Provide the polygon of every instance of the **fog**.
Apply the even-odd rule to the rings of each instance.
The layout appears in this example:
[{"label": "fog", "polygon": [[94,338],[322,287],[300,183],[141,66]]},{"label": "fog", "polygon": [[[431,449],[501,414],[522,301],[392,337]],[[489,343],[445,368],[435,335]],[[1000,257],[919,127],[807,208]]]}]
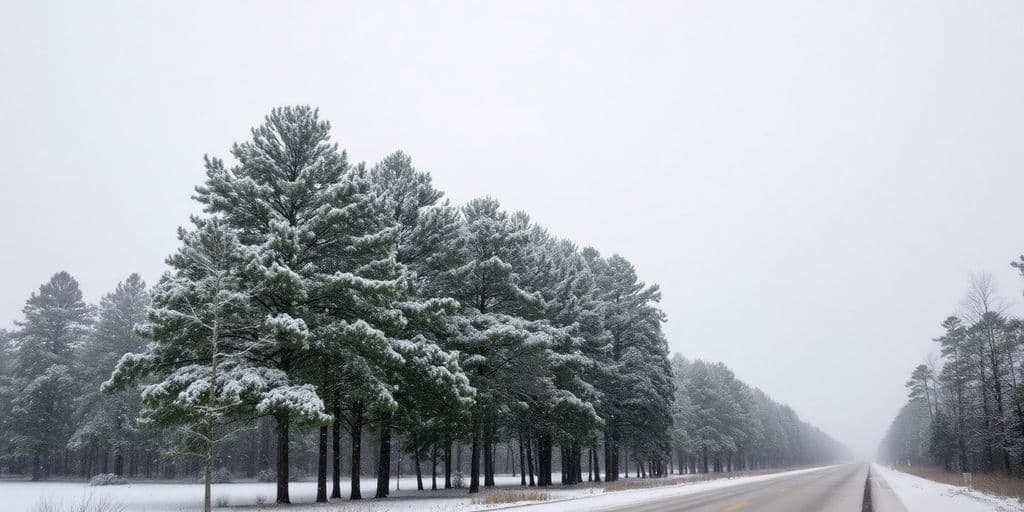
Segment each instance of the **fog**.
[{"label": "fog", "polygon": [[1023,252],[1024,114],[1023,5],[1017,2],[747,2],[566,2],[361,4],[238,2],[24,2],[6,5],[0,21],[0,147],[2,155],[0,326],[11,326],[29,294],[58,269],[72,272],[93,302],[133,270],[155,283],[176,243],[175,229],[197,210],[190,193],[203,179],[202,154],[225,156],[274,105],[315,104],[353,160],[373,162],[397,148],[406,151],[456,203],[489,194],[559,234],[632,260],[644,280],[662,285],[670,348],[689,357],[723,361],[743,379],[867,456],[904,400],[909,371],[934,351],[942,319],[955,310],[972,272],[988,272],[1017,311],[1024,280],[1007,264]]}]

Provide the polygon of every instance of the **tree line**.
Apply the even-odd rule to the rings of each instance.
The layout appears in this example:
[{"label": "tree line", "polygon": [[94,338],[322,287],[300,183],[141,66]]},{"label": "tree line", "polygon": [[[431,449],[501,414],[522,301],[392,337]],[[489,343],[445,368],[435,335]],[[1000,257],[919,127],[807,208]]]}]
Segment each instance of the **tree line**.
[{"label": "tree line", "polygon": [[[959,312],[948,317],[941,323],[943,334],[935,339],[941,354],[939,359],[914,367],[907,382],[908,401],[897,414],[879,448],[880,458],[892,464],[932,465],[942,467],[948,471],[997,473],[1024,476],[1024,356],[1024,321],[1007,313],[1008,307],[998,296],[989,275],[973,276]],[[1024,255],[1020,260],[1010,264],[1024,275]]]},{"label": "tree line", "polygon": [[714,364],[700,360],[691,361],[678,354],[671,359],[676,383],[676,401],[672,437],[676,458],[683,472],[700,473],[832,463],[852,458],[848,450],[819,429],[802,421],[790,407],[775,402],[759,389],[753,388],[736,378],[731,370],[721,363]]},{"label": "tree line", "polygon": [[29,298],[15,330],[0,335],[0,462],[7,471],[42,479],[54,475],[122,474],[170,477],[203,474],[207,498],[218,467],[251,477],[272,469],[279,503],[288,503],[294,464],[316,475],[319,502],[341,496],[342,458],[347,455],[351,499],[362,498],[359,477],[370,460],[377,475],[376,498],[388,496],[391,471],[413,467],[422,490],[423,466],[430,468],[432,488],[458,486],[465,453],[470,493],[493,485],[497,466],[519,468],[522,485],[551,486],[556,462],[562,485],[627,477],[631,466],[642,476],[659,477],[673,471],[711,471],[816,463],[839,456],[839,445],[803,422],[791,411],[735,380],[725,367],[669,358],[658,286],[641,282],[631,262],[552,235],[523,212],[507,212],[491,197],[456,206],[400,151],[372,166],[353,164],[330,138],[330,125],[310,106],[275,108],[245,141],[230,148],[235,164],[205,157],[206,180],[193,195],[204,211],[178,232],[179,247],[166,261],[168,270],[151,289],[134,273],[95,306],[85,304],[76,279],[61,271]]}]

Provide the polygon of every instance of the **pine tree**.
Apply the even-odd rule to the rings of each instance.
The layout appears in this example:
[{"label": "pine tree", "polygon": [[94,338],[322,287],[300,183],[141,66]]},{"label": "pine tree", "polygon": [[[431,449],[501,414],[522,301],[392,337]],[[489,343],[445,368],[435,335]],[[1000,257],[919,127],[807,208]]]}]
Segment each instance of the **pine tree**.
[{"label": "pine tree", "polygon": [[273,345],[302,346],[310,335],[303,321],[284,314],[264,316],[254,302],[259,292],[246,287],[246,275],[257,255],[241,244],[236,231],[214,218],[208,220],[194,219],[195,230],[179,232],[182,248],[167,260],[173,270],[162,279],[153,292],[153,304],[148,314],[148,323],[139,330],[153,341],[145,353],[124,355],[103,388],[110,392],[118,391],[143,379],[155,378],[157,383],[143,385],[143,421],[163,427],[182,427],[188,433],[187,441],[204,459],[204,510],[210,511],[214,448],[228,421],[266,415],[297,417],[311,422],[329,422],[321,401],[311,385],[292,385],[287,374],[280,369],[260,365],[260,355]]},{"label": "pine tree", "polygon": [[74,352],[86,336],[92,320],[92,309],[83,302],[78,282],[66,272],[58,272],[29,298],[23,310],[24,319],[17,324],[20,328],[14,335],[17,346],[16,361],[13,373],[18,380],[14,385],[20,390],[12,401],[11,420],[17,452],[31,458],[33,481],[50,475],[56,469],[67,472],[66,463],[56,468],[58,456],[62,454],[73,431],[71,422],[76,384],[70,372]]},{"label": "pine tree", "polygon": [[[602,392],[605,396],[604,417],[607,473],[612,480],[618,479],[620,448],[632,449],[635,457],[641,457],[652,463],[660,464],[663,456],[671,451],[669,446],[674,390],[666,340],[660,328],[666,317],[656,305],[660,300],[660,290],[657,285],[649,286],[639,280],[631,263],[617,254],[605,260],[595,249],[586,249],[583,254],[595,278],[598,299],[603,304],[604,320],[608,341],[606,366],[612,371],[602,380]],[[629,408],[643,403],[645,414],[633,414]]]},{"label": "pine tree", "polygon": [[[593,276],[583,257],[571,242],[554,238],[536,224],[530,230],[529,252],[526,261],[525,283],[542,297],[539,307],[531,302],[522,314],[535,315],[552,326],[551,335],[552,342],[548,357],[551,374],[551,388],[542,401],[536,401],[531,421],[532,425],[542,425],[562,448],[562,484],[582,483],[582,469],[580,465],[583,450],[596,444],[595,432],[605,424],[595,409],[602,396],[594,384],[601,376],[594,357],[598,356],[604,340],[603,318]],[[529,222],[524,214],[519,220],[525,225]]]},{"label": "pine tree", "polygon": [[921,364],[916,367],[912,373],[910,380],[906,384],[909,399],[913,400],[922,399],[927,404],[930,417],[934,420],[935,413],[932,400],[934,392],[932,388],[932,382],[934,379],[934,373],[927,365]]},{"label": "pine tree", "polygon": [[114,459],[113,474],[124,475],[124,461],[126,453],[142,441],[139,437],[136,422],[141,406],[140,398],[137,393],[127,390],[105,395],[100,393],[100,386],[108,377],[122,355],[133,352],[142,352],[147,341],[135,332],[135,326],[145,322],[149,299],[145,283],[138,274],[132,274],[123,282],[119,283],[114,291],[102,298],[95,327],[85,344],[78,353],[78,365],[84,385],[78,399],[77,429],[71,441],[72,446],[83,450],[88,446],[103,446],[105,459],[107,450],[112,451]]},{"label": "pine tree", "polygon": [[941,410],[932,414],[932,421],[929,435],[928,452],[932,459],[941,464],[946,471],[952,470],[952,460],[957,451],[955,435],[951,424],[944,413]]},{"label": "pine tree", "polygon": [[[543,302],[540,295],[521,286],[529,238],[528,227],[500,209],[498,202],[489,198],[472,200],[463,209],[465,224],[463,247],[466,255],[465,263],[446,276],[447,289],[462,306],[461,314],[454,319],[459,332],[451,344],[462,353],[461,363],[477,393],[476,402],[472,412],[470,430],[472,450],[471,460],[470,493],[478,492],[481,457],[493,439],[499,415],[510,405],[521,402],[521,397],[537,396],[550,386],[550,371],[547,363],[552,337],[551,326],[519,316],[524,308],[537,307]],[[523,378],[523,370],[531,371],[531,378]]]},{"label": "pine tree", "polygon": [[959,319],[953,315],[945,319],[941,326],[946,330],[944,335],[934,340],[940,344],[942,355],[946,361],[938,378],[950,391],[951,399],[949,406],[953,412],[954,420],[953,428],[956,438],[958,466],[961,471],[969,472],[970,468],[967,450],[967,430],[966,419],[968,415],[967,394],[967,386],[971,376],[972,368],[970,364],[966,345],[966,330]]},{"label": "pine tree", "polygon": [[[459,364],[457,354],[446,349],[457,332],[451,328],[451,317],[458,312],[459,304],[447,295],[443,281],[465,261],[461,245],[462,223],[457,210],[441,200],[443,194],[433,187],[430,175],[416,170],[407,154],[396,152],[371,168],[368,174],[388,220],[394,222],[396,230],[396,257],[404,272],[409,285],[398,305],[407,321],[402,328],[393,333],[395,350],[402,355],[405,363],[394,368],[389,378],[399,391],[394,395],[398,406],[393,413],[382,413],[381,429],[397,428],[407,435],[406,447],[412,451],[417,468],[427,446],[443,441],[440,427],[459,421],[474,392]],[[379,464],[377,498],[388,495],[389,465]],[[382,442],[380,448],[383,457],[391,444]],[[382,438],[390,439],[389,433],[382,431]]]},{"label": "pine tree", "polygon": [[12,435],[13,431],[12,412],[13,401],[17,393],[15,385],[16,379],[12,376],[15,363],[13,341],[13,333],[0,328],[0,432],[4,433],[0,437],[0,464],[12,466],[11,455],[14,450]]},{"label": "pine tree", "polygon": [[[312,334],[308,346],[279,343],[259,353],[264,363],[298,378],[300,373],[314,385],[324,386],[323,379],[307,370],[341,360],[342,381],[359,386],[350,394],[359,401],[386,411],[395,407],[383,366],[401,364],[401,357],[394,351],[387,333],[399,328],[406,321],[395,304],[408,286],[394,257],[395,228],[383,213],[362,168],[349,166],[346,155],[330,142],[330,123],[320,120],[316,110],[308,107],[282,107],[273,110],[262,125],[252,129],[252,140],[234,146],[231,152],[239,164],[227,169],[221,160],[207,158],[207,180],[195,195],[210,214],[222,216],[227,224],[238,231],[241,243],[255,252],[256,265],[248,274],[246,287],[259,290],[253,301],[269,316],[285,315],[305,322]],[[288,469],[289,411],[283,409],[276,417],[277,426],[278,503],[288,503]]]}]

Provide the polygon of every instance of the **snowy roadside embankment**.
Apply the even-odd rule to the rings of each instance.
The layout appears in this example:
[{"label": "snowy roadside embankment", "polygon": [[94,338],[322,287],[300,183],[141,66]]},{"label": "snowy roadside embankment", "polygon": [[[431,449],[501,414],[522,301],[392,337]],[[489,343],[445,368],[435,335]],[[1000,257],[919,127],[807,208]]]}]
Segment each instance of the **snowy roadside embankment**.
[{"label": "snowy roadside embankment", "polygon": [[[825,468],[812,468],[769,474],[692,482],[687,477],[675,477],[679,484],[651,488],[606,492],[600,486],[588,485],[569,487],[554,486],[543,490],[550,495],[549,502],[490,505],[475,503],[464,489],[441,491],[393,491],[392,497],[383,500],[367,499],[361,502],[333,501],[329,504],[314,504],[315,482],[296,482],[291,485],[293,505],[280,509],[290,512],[323,512],[340,509],[349,512],[368,510],[376,512],[465,512],[499,509],[510,505],[531,512],[574,512],[691,494],[820,470]],[[123,486],[91,487],[83,483],[57,482],[22,482],[0,481],[0,494],[3,498],[2,510],[14,512],[30,512],[43,500],[66,506],[91,498],[99,498],[124,507],[124,512],[167,512],[194,511],[201,501],[202,484],[140,483]],[[214,502],[229,507],[216,507],[222,511],[230,511],[234,507],[251,507],[273,501],[274,483],[233,483],[213,485]],[[496,492],[521,490],[517,478],[499,475]],[[403,489],[415,488],[414,480],[402,478]],[[373,480],[364,478],[363,489],[372,489]],[[270,503],[255,510],[278,510]]]},{"label": "snowy roadside embankment", "polygon": [[756,482],[817,471],[835,466],[824,467],[796,470],[769,474],[693,482],[681,482],[677,485],[653,488],[610,492],[563,501],[544,503],[530,506],[522,507],[523,512],[585,512],[599,508],[621,506],[665,498],[688,495]]},{"label": "snowy roadside embankment", "polygon": [[873,478],[882,477],[909,512],[1001,512],[1024,511],[1024,505],[1018,499],[998,497],[963,487],[939,483],[885,467],[874,463],[872,469]]}]

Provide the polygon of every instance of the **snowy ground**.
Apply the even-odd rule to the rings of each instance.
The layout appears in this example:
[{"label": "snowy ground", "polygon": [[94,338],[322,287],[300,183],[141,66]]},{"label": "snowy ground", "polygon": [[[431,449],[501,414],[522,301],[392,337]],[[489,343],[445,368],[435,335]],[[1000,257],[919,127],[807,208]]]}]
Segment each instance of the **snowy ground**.
[{"label": "snowy ground", "polygon": [[[31,512],[36,505],[45,500],[68,506],[88,499],[109,501],[124,506],[124,512],[170,512],[193,511],[201,508],[203,488],[201,484],[187,483],[144,482],[121,486],[91,487],[82,482],[36,482],[0,480],[0,510],[14,512]],[[364,499],[366,506],[351,506],[351,510],[371,509],[376,512],[396,510],[420,510],[440,512],[465,510],[471,502],[465,489],[415,491],[416,486],[415,477],[402,477],[398,491],[392,479],[391,496],[385,500]],[[273,503],[276,495],[276,483],[240,483],[216,484],[212,487],[214,504],[226,504],[230,508]],[[292,504],[311,506],[288,508],[289,512],[308,508],[322,510],[323,506],[314,505],[316,490],[316,482],[291,482],[289,489]],[[584,485],[560,490],[559,485],[551,488],[552,500],[597,492],[601,489]],[[496,484],[503,488],[518,488],[519,478],[508,475],[496,475]],[[373,497],[376,487],[376,479],[362,478],[361,488],[364,498]],[[348,477],[342,481],[342,494],[347,498],[349,494]],[[339,510],[339,500],[333,500],[330,510]],[[428,476],[424,481],[429,490],[430,481]],[[557,482],[560,476],[556,474],[554,478]]]},{"label": "snowy ground", "polygon": [[872,468],[872,475],[880,475],[889,485],[909,512],[999,512],[1024,511],[1024,506],[1017,499],[997,497],[958,486],[953,486],[936,482],[874,464]]},{"label": "snowy ground", "polygon": [[[43,500],[70,506],[88,499],[104,499],[124,507],[124,512],[173,512],[197,510],[201,504],[202,488],[201,484],[159,483],[138,483],[125,486],[91,487],[84,483],[60,482],[28,482],[0,481],[0,509],[12,512],[30,512]],[[392,490],[392,496],[384,500],[367,499],[360,503],[334,501],[327,505],[314,504],[315,482],[296,482],[291,484],[290,491],[293,506],[281,509],[290,512],[364,511],[381,512],[466,512],[496,507],[474,504],[464,489],[445,491],[415,491],[415,478],[402,478],[400,491]],[[694,493],[815,470],[810,469],[781,473],[692,483],[686,484],[687,479],[678,477],[680,485],[604,493],[601,487],[587,484],[566,488],[556,485],[544,491],[550,492],[550,501],[523,509],[534,512],[588,511],[596,506],[610,506],[666,497]],[[217,508],[224,511],[266,503],[269,510],[274,499],[275,483],[235,483],[213,485],[214,503],[226,504],[230,508]],[[495,477],[499,488],[518,489],[519,478],[506,475]],[[372,496],[375,488],[375,479],[362,479],[363,496]],[[342,493],[347,497],[347,484]]]}]

